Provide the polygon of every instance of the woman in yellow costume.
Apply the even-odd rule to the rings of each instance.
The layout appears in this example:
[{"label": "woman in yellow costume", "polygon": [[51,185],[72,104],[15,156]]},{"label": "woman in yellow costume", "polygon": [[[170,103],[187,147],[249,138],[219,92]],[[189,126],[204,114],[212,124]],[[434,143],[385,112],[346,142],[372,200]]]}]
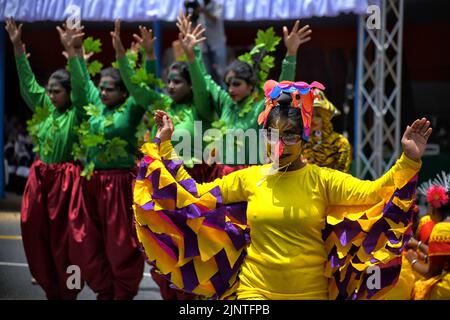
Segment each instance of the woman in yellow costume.
[{"label": "woman in yellow costume", "polygon": [[430,214],[439,216],[443,219],[434,225],[429,238],[428,245],[420,243],[416,250],[410,249],[406,255],[411,265],[413,270],[424,277],[416,282],[413,292],[413,298],[416,300],[450,300],[450,294],[450,203],[449,199],[450,193],[450,176],[442,175],[442,179],[436,179],[432,185],[427,189],[427,202],[432,206]]},{"label": "woman in yellow costume", "polygon": [[351,161],[351,147],[349,142],[346,137],[334,131],[332,122],[332,118],[342,113],[331,103],[320,89],[315,89],[314,109],[311,130],[312,130],[311,139],[304,145],[303,156],[308,162],[323,167],[327,167],[345,172],[349,172]]},{"label": "woman in yellow costume", "polygon": [[425,266],[428,262],[428,247],[432,232],[435,226],[445,218],[442,209],[439,209],[441,206],[440,196],[445,198],[445,186],[449,185],[450,179],[443,172],[441,177],[438,176],[434,181],[427,181],[417,188],[417,194],[426,197],[427,205],[427,214],[421,217],[414,237],[409,240],[404,251],[402,267],[399,280],[393,289],[387,294],[386,299],[393,300],[409,300],[413,298],[413,291],[416,282],[424,280],[425,273],[417,271],[411,264],[416,255]]},{"label": "woman in yellow costume", "polygon": [[[400,255],[407,240],[403,233],[411,225],[413,199],[421,158],[432,130],[429,122],[424,118],[407,127],[402,139],[403,155],[388,172],[375,181],[363,181],[342,172],[305,163],[300,156],[305,142],[309,137],[314,95],[313,88],[325,89],[316,82],[311,85],[301,82],[276,82],[270,79],[265,85],[266,107],[257,120],[267,131],[267,141],[271,163],[240,170],[209,183],[197,184],[186,172],[174,153],[170,141],[173,130],[172,122],[165,112],[158,111],[155,116],[158,132],[154,143],[147,143],[141,149],[144,154],[135,183],[134,206],[137,232],[147,257],[175,287],[212,299],[232,297],[239,299],[356,299],[377,298],[385,294],[397,280],[401,265]],[[370,282],[370,266],[375,266],[380,280],[377,286]]]}]

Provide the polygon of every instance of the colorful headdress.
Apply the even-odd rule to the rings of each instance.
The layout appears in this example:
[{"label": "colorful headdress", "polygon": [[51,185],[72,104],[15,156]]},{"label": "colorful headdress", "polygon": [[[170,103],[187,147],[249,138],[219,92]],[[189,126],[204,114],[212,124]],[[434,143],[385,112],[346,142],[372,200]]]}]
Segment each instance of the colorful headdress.
[{"label": "colorful headdress", "polygon": [[439,208],[443,205],[447,204],[449,200],[448,193],[450,189],[450,174],[446,174],[443,170],[440,175],[439,175],[433,180],[429,180],[421,184],[421,186],[417,189],[419,194],[426,196],[426,201],[430,204],[435,208]]},{"label": "colorful headdress", "polygon": [[321,108],[331,113],[331,115],[330,119],[334,117],[335,116],[342,114],[341,113],[327,98],[324,93],[324,92],[319,89],[314,89],[315,98],[314,101],[313,106],[316,107]]},{"label": "colorful headdress", "polygon": [[278,99],[283,92],[291,95],[292,99],[292,107],[300,109],[301,111],[303,126],[303,132],[302,137],[305,141],[309,141],[309,135],[311,126],[313,107],[313,102],[316,94],[310,89],[317,88],[323,90],[326,88],[320,83],[315,81],[310,84],[303,82],[282,81],[279,83],[273,80],[269,80],[265,82],[263,89],[265,94],[265,110],[261,112],[258,118],[258,124],[265,126],[266,124],[267,118],[272,108],[279,105]]}]

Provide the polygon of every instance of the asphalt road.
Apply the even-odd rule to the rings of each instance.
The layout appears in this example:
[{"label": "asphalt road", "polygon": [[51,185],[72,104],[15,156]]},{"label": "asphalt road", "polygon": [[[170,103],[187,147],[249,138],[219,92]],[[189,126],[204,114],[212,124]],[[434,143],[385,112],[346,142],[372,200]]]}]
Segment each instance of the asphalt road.
[{"label": "asphalt road", "polygon": [[[32,284],[31,280],[32,278],[28,268],[27,262],[24,251],[20,231],[20,197],[12,193],[7,193],[6,198],[0,200],[0,299],[7,300],[41,300],[46,299],[45,294],[39,285]],[[141,282],[138,294],[135,298],[137,300],[161,300],[159,289],[152,279],[149,274],[149,267],[146,265],[143,278]],[[95,300],[97,295],[86,285],[77,297],[81,300]]]}]

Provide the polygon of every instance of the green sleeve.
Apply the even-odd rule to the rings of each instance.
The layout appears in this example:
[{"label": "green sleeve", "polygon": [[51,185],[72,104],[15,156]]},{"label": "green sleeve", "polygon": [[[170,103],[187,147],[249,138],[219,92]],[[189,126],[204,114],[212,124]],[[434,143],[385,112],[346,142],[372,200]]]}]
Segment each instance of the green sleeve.
[{"label": "green sleeve", "polygon": [[128,58],[125,56],[119,59],[118,58],[119,69],[122,79],[129,93],[134,99],[141,108],[148,109],[150,105],[154,104],[155,102],[166,98],[163,94],[158,93],[154,90],[150,88],[145,84],[137,84],[133,83],[131,79],[135,72],[131,67],[129,63]]},{"label": "green sleeve", "polygon": [[38,84],[32,71],[25,53],[15,57],[17,70],[19,79],[20,89],[21,94],[28,107],[34,112],[37,107],[48,106],[52,105],[51,101],[46,92],[45,88]]},{"label": "green sleeve", "polygon": [[224,108],[231,106],[234,102],[226,91],[221,88],[211,77],[210,75],[207,75],[202,72],[201,62],[197,59],[193,62],[188,64],[190,74],[191,78],[194,101],[194,106],[198,114],[203,118],[209,121],[214,121],[216,117],[220,117]]},{"label": "green sleeve", "polygon": [[81,71],[81,75],[83,78],[83,82],[85,93],[86,94],[88,103],[91,103],[96,105],[100,105],[101,103],[100,92],[91,79],[90,76],[86,63],[84,59],[80,57],[79,61],[80,69],[76,71]]},{"label": "green sleeve", "polygon": [[195,46],[194,49],[194,51],[196,59],[199,63],[200,70],[203,74],[207,75],[208,74],[206,68],[204,64],[202,51],[201,50],[199,46]]},{"label": "green sleeve", "polygon": [[156,60],[149,60],[145,59],[144,66],[146,73],[151,74],[157,75],[156,74],[157,69]]},{"label": "green sleeve", "polygon": [[83,58],[77,56],[69,58],[68,62],[69,68],[71,75],[71,95],[72,105],[75,107],[77,115],[81,118],[86,117],[86,112],[83,107],[89,104],[88,94],[85,89],[85,76],[83,73],[81,65]]},{"label": "green sleeve", "polygon": [[283,61],[282,63],[282,67],[279,79],[279,81],[287,80],[288,81],[295,81],[296,73],[296,57],[294,56],[286,56]]}]

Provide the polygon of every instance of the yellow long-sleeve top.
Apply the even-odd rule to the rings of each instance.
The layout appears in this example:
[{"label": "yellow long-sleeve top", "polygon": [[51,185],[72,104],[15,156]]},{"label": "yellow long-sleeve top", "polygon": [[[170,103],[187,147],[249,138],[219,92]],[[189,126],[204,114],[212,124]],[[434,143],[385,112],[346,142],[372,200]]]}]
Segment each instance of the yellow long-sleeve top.
[{"label": "yellow long-sleeve top", "polygon": [[[324,274],[324,267],[327,257],[321,231],[325,227],[326,207],[333,205],[370,205],[378,203],[381,199],[377,191],[382,187],[394,185],[394,173],[404,169],[411,175],[408,180],[420,169],[422,163],[411,160],[403,154],[394,166],[381,177],[374,181],[361,180],[339,171],[310,164],[300,169],[267,176],[270,165],[255,166],[234,172],[210,183],[196,184],[198,197],[219,185],[223,203],[248,202],[247,211],[247,221],[250,228],[251,243],[247,249],[247,255],[239,275],[239,284],[237,290],[238,299],[328,299],[327,280]],[[174,155],[170,141],[161,142],[160,152],[161,158],[172,159]],[[187,172],[182,167],[177,174],[178,181],[190,178]]]}]

